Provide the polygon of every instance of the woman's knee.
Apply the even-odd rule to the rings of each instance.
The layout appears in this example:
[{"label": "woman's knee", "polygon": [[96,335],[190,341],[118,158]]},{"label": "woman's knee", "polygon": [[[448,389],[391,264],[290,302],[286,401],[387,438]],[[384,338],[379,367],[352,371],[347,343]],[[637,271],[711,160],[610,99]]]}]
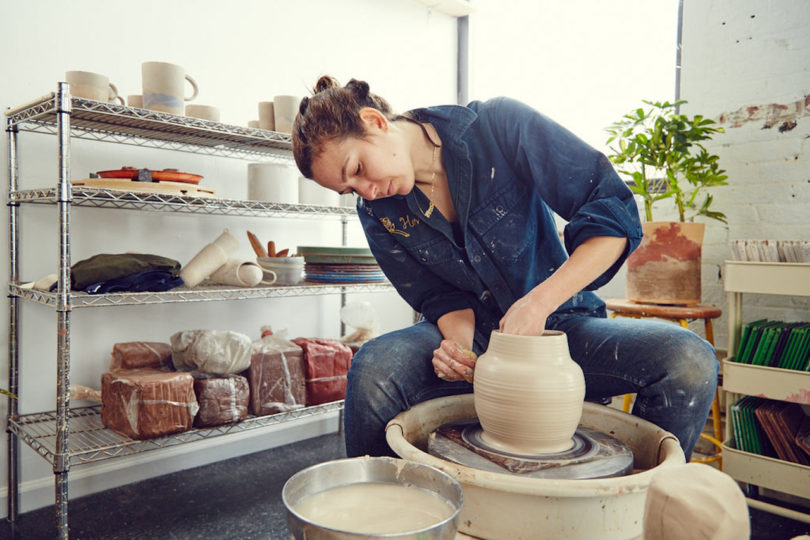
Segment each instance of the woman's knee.
[{"label": "woman's knee", "polygon": [[708,342],[692,332],[684,329],[679,329],[670,339],[665,341],[661,349],[662,359],[667,365],[671,377],[681,380],[687,386],[694,388],[700,386],[715,387],[718,375],[719,365],[714,348]]}]

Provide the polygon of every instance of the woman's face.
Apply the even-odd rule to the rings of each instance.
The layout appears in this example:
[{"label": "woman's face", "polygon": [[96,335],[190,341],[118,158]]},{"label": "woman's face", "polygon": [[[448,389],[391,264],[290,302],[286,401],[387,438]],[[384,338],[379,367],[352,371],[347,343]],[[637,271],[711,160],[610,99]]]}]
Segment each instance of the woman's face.
[{"label": "woman's face", "polygon": [[414,172],[411,160],[401,132],[397,130],[380,114],[362,114],[369,109],[365,109],[360,113],[366,127],[366,137],[362,139],[353,137],[326,142],[322,152],[313,162],[312,168],[314,180],[322,186],[342,194],[354,192],[366,199],[371,200],[398,195],[405,195],[411,192],[414,186]]}]

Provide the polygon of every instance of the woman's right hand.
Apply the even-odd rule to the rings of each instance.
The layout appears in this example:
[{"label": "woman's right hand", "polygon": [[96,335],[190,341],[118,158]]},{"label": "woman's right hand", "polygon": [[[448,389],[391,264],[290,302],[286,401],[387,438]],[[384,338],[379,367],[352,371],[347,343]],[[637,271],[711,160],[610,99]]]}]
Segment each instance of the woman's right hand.
[{"label": "woman's right hand", "polygon": [[447,381],[466,381],[472,384],[473,380],[475,366],[477,359],[477,355],[471,351],[463,348],[455,341],[446,339],[441,342],[440,347],[435,350],[432,362],[436,375],[440,378]]}]

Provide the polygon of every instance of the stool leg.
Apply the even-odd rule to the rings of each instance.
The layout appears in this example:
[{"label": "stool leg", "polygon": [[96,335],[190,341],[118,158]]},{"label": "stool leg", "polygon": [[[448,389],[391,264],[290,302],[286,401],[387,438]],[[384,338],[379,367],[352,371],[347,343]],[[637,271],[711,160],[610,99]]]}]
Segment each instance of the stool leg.
[{"label": "stool leg", "polygon": [[713,331],[713,327],[711,319],[706,318],[708,319],[705,319],[705,326],[706,340],[714,346]]},{"label": "stool leg", "polygon": [[632,394],[629,393],[624,395],[623,406],[622,408],[623,412],[628,413],[630,412],[631,405],[632,399]]}]

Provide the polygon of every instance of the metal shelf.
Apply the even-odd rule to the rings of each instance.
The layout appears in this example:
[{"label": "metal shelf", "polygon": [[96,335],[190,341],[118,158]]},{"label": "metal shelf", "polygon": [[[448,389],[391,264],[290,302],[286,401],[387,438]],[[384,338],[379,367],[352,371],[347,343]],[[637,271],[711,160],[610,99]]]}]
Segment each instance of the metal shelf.
[{"label": "metal shelf", "polygon": [[[254,429],[265,427],[303,418],[341,410],[343,406],[343,400],[330,403],[302,408],[294,411],[259,417],[251,416],[240,422],[210,428],[196,429],[160,438],[145,440],[134,440],[105,428],[101,421],[101,405],[70,409],[68,414],[70,430],[69,436],[68,457],[69,465],[78,465],[125,456]],[[56,453],[55,445],[57,429],[57,412],[48,412],[20,415],[9,419],[9,429],[50,463],[54,465]]]},{"label": "metal shelf", "polygon": [[[810,296],[810,263],[755,262],[751,261],[725,261],[724,286],[728,299],[728,320],[729,338],[728,349],[732,354],[738,349],[743,323],[743,293],[801,296]],[[810,373],[799,371],[737,363],[726,359],[723,363],[723,389],[731,395],[727,400],[726,418],[732,418],[731,406],[736,400],[735,394],[749,395],[804,404],[810,403]],[[810,467],[742,451],[735,447],[733,437],[723,443],[723,471],[738,481],[810,499]],[[749,504],[753,507],[810,523],[810,513],[800,513],[771,504],[761,504],[757,501],[749,499]]]},{"label": "metal shelf", "polygon": [[810,498],[810,467],[765,456],[745,452],[736,448],[732,439],[723,442],[723,471],[739,481],[755,485],[801,497]]},{"label": "metal shelf", "polygon": [[[260,299],[265,298],[325,295],[339,293],[380,292],[393,291],[393,286],[388,281],[373,283],[327,283],[307,282],[297,285],[279,285],[245,288],[210,285],[199,286],[192,289],[183,286],[164,292],[117,293],[107,294],[89,294],[75,291],[70,293],[70,301],[71,309],[97,307],[214,301]],[[52,307],[57,306],[58,296],[56,292],[45,292],[23,287],[18,284],[9,284],[9,295]]]},{"label": "metal shelf", "polygon": [[[289,134],[210,121],[75,97],[71,97],[70,137],[202,154],[254,160],[263,159],[290,161],[291,138]],[[58,134],[56,93],[50,93],[29,103],[7,111],[8,127],[24,131],[52,134]]]},{"label": "metal shelf", "polygon": [[810,296],[810,263],[759,262],[747,261],[725,261],[724,288],[726,292],[768,294],[798,296]]},{"label": "metal shelf", "polygon": [[[200,214],[261,217],[302,217],[355,216],[354,207],[334,207],[314,205],[280,203],[197,197],[167,194],[143,193],[84,187],[73,187],[71,205],[79,206],[139,210],[140,211],[161,211]],[[57,198],[56,188],[39,189],[15,191],[10,193],[8,200],[12,203],[56,204]]]},{"label": "metal shelf", "polygon": [[755,396],[778,400],[810,405],[810,372],[777,368],[773,367],[744,364],[725,359],[723,363],[723,389],[728,392]]}]

